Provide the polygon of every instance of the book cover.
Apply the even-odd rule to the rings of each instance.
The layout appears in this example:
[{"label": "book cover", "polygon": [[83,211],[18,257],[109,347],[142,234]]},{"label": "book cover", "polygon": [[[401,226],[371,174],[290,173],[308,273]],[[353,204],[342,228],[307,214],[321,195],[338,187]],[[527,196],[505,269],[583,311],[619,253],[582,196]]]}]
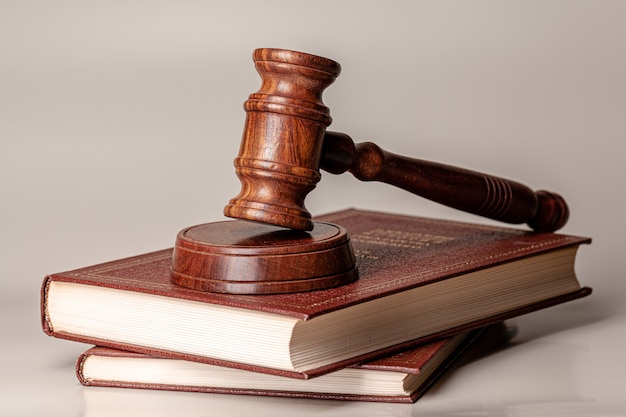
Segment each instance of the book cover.
[{"label": "book cover", "polygon": [[344,369],[307,380],[281,377],[274,375],[175,359],[157,357],[98,346],[86,350],[78,359],[76,365],[76,374],[82,385],[89,386],[229,394],[358,401],[410,403],[416,401],[456,363],[459,358],[483,332],[481,328],[415,347],[394,355]]},{"label": "book cover", "polygon": [[298,378],[309,378],[380,357],[420,344],[588,295],[592,289],[580,285],[573,270],[578,245],[591,242],[588,238],[549,233],[536,233],[512,228],[488,226],[350,209],[319,217],[318,220],[340,224],[348,230],[357,259],[359,280],[341,287],[304,293],[265,295],[235,295],[195,291],[175,285],[170,281],[171,249],[164,250],[47,276],[42,286],[41,313],[43,330],[51,336],[151,355],[164,356]]}]

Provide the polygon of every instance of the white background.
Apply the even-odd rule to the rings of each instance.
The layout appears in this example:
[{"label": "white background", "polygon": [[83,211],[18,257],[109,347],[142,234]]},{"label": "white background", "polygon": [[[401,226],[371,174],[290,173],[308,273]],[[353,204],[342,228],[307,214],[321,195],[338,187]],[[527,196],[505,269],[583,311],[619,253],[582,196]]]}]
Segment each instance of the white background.
[{"label": "white background", "polygon": [[[625,325],[623,260],[626,115],[626,2],[616,1],[233,1],[0,1],[0,300],[2,307],[2,415],[83,415],[89,396],[104,395],[102,402],[119,406],[110,415],[142,409],[155,413],[186,405],[188,415],[202,415],[222,406],[226,413],[291,414],[290,410],[354,414],[497,416],[617,416],[626,413],[623,391]],[[280,47],[321,55],[341,62],[343,72],[323,96],[334,120],[330,129],[348,133],[357,141],[373,141],[389,151],[490,173],[561,193],[570,204],[571,216],[562,233],[591,236],[595,243],[582,249],[576,266],[581,282],[595,289],[591,298],[520,318],[518,343],[492,357],[461,368],[430,394],[412,406],[377,406],[188,395],[98,391],[81,388],[73,375],[73,360],[85,346],[45,337],[39,328],[39,289],[43,275],[172,246],[176,233],[185,226],[223,219],[222,208],[240,190],[232,162],[238,151],[245,115],[241,105],[260,85],[250,57],[256,47]],[[361,183],[349,175],[325,175],[306,201],[313,215],[351,207],[487,223],[492,222],[451,210],[383,184]]]}]

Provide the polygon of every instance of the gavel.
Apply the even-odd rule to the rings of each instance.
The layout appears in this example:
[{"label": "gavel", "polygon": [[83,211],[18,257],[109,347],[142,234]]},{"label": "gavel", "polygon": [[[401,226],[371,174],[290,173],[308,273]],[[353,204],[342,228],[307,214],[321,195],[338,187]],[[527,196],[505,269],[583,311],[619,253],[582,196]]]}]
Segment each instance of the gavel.
[{"label": "gavel", "polygon": [[322,103],[322,92],[340,74],[340,65],[333,60],[300,52],[277,49],[256,49],[252,57],[263,82],[258,92],[250,95],[244,105],[246,120],[240,151],[234,162],[242,187],[240,192],[224,209],[224,215],[237,219],[188,227],[178,233],[173,254],[171,271],[172,281],[181,286],[202,291],[242,294],[268,294],[301,292],[327,289],[350,283],[358,279],[358,266],[347,230],[341,226],[312,219],[304,204],[305,197],[321,179],[320,169],[336,174],[348,171],[360,180],[385,182],[451,207],[509,223],[527,223],[536,231],[551,232],[564,225],[568,216],[568,207],[559,195],[545,191],[535,192],[519,183],[451,166],[396,155],[368,142],[357,144],[346,134],[325,131],[331,122],[329,109]]},{"label": "gavel", "polygon": [[465,169],[399,155],[383,150],[376,144],[369,142],[355,144],[347,134],[325,131],[332,121],[329,110],[322,101],[322,93],[339,75],[342,67],[334,60],[296,51],[263,48],[253,51],[253,61],[262,80],[261,88],[244,103],[246,119],[240,151],[234,162],[242,191],[224,208],[224,214],[232,218],[255,221],[302,231],[313,230],[314,223],[304,203],[306,195],[315,188],[321,178],[320,169],[335,174],[350,172],[361,181],[380,181],[403,189],[446,206],[507,223],[518,224],[526,223],[534,230],[540,232],[552,232],[562,227],[568,219],[568,208],[563,198],[555,193],[542,190],[536,192],[524,185],[517,182]]}]

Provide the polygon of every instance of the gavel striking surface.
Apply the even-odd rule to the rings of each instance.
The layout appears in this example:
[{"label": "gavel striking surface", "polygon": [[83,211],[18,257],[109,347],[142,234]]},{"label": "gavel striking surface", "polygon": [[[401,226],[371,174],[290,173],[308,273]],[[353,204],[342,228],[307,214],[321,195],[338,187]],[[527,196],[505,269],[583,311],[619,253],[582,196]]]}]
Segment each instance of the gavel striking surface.
[{"label": "gavel striking surface", "polygon": [[172,281],[179,285],[197,290],[224,293],[247,294],[263,294],[311,291],[335,287],[354,281],[358,277],[354,254],[346,231],[342,226],[316,221],[311,232],[296,231],[266,224],[235,220],[193,226],[182,230],[177,236],[172,263]]}]

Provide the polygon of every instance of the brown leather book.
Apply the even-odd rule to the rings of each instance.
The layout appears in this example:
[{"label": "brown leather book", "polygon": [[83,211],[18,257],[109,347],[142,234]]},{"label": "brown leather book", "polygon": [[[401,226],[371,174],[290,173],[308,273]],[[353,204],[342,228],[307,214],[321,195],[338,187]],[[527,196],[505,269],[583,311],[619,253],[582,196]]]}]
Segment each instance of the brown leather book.
[{"label": "brown leather book", "polygon": [[80,382],[86,386],[163,390],[210,393],[360,401],[412,403],[416,401],[440,378],[449,370],[466,349],[468,349],[484,329],[460,333],[456,335],[410,349],[395,355],[346,368],[314,378],[305,380],[187,361],[146,355],[103,347],[93,347],[81,354],[76,363],[76,374]]},{"label": "brown leather book", "polygon": [[591,242],[588,238],[472,224],[350,209],[317,218],[342,225],[348,230],[357,258],[359,280],[337,288],[303,293],[268,295],[238,295],[203,292],[176,286],[170,279],[171,249],[164,250],[48,276],[43,282],[41,300],[42,325],[45,332],[55,337],[157,356],[163,356],[298,378],[308,378],[398,352],[406,348],[588,295],[592,289],[580,285],[574,271],[575,255],[580,244]]}]

